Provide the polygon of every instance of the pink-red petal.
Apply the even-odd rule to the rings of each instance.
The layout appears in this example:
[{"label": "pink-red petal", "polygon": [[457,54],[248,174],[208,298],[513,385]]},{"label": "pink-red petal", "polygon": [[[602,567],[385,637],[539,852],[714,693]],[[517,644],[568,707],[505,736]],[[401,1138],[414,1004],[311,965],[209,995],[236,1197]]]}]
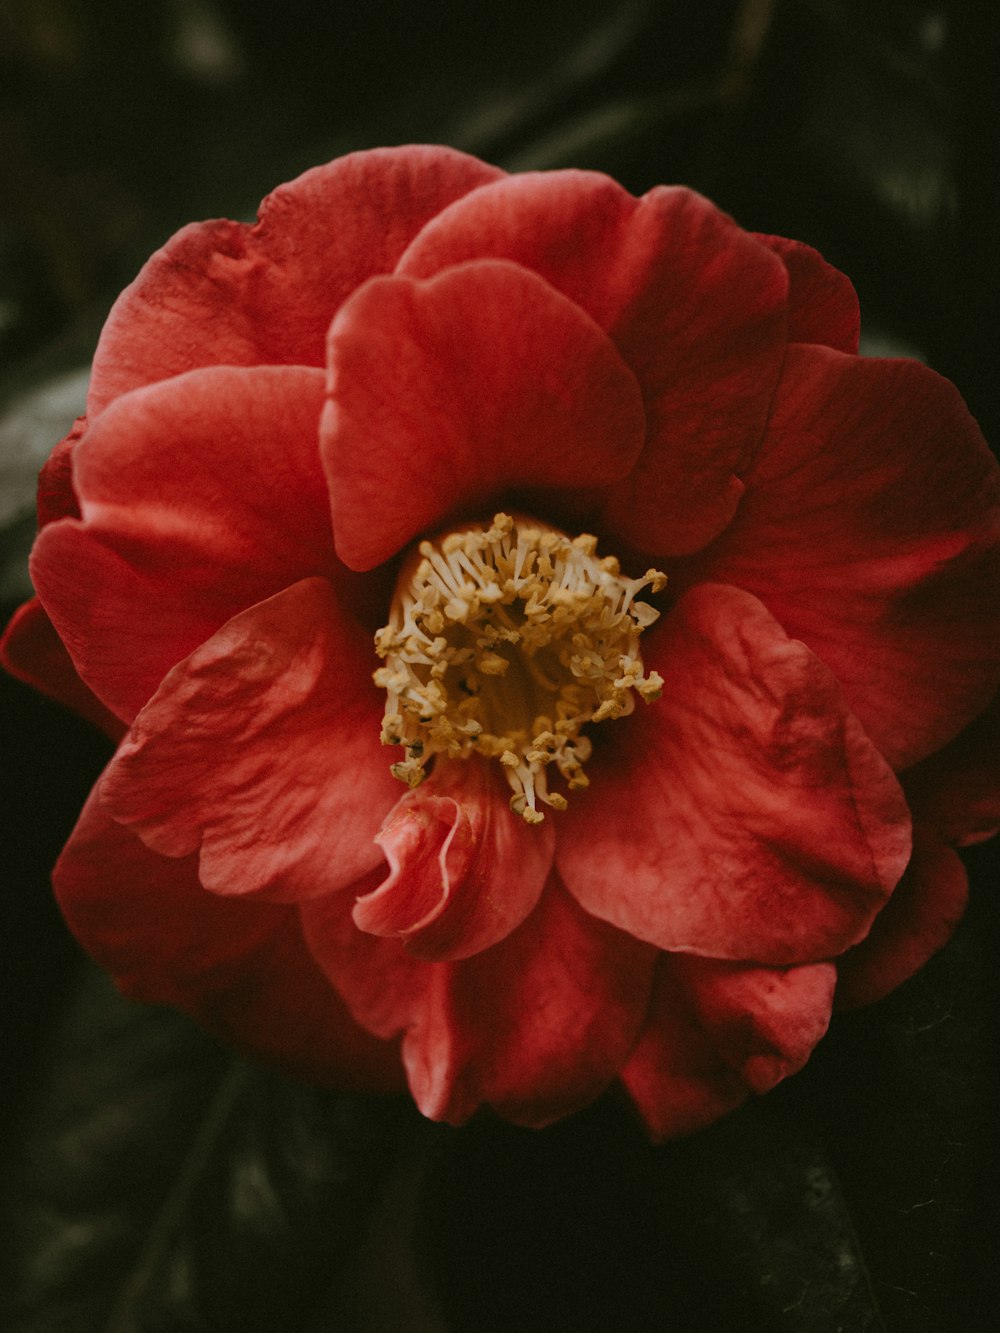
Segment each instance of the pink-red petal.
[{"label": "pink-red petal", "polygon": [[416,956],[430,960],[462,960],[499,942],[523,921],[536,906],[552,865],[555,837],[552,821],[533,828],[510,813],[509,790],[498,764],[477,758],[453,762],[438,756],[433,774],[420,787],[401,797],[376,836],[389,864],[389,874],[376,890],[358,899],[353,915],[356,926],[373,934],[398,939]]},{"label": "pink-red petal", "polygon": [[118,741],[126,730],[122,722],[102,704],[80,678],[62,642],[38,599],[34,597],[19,608],[9,622],[0,641],[0,664],[14,676],[74,711]]},{"label": "pink-red petal", "polygon": [[836,973],[828,962],[777,970],[670,954],[661,960],[647,1025],[624,1070],[623,1081],[654,1139],[661,1140],[700,1129],[740,1104],[750,1093],[761,1094],[802,1067],[828,1026]]},{"label": "pink-red petal", "polygon": [[751,455],[761,434],[784,351],[788,279],[783,261],[703,198],[687,189],[658,187],[638,201],[606,176],[577,170],[513,175],[469,193],[429,222],[400,260],[397,272],[426,277],[450,265],[484,257],[511,260],[541,275],[605,328],[641,384],[649,425],[646,448],[634,472],[614,487],[604,525],[609,533],[658,556],[700,549],[728,523],[743,491],[737,475]]},{"label": "pink-red petal", "polygon": [[447,147],[410,146],[353,153],[311,170],[274,191],[262,203],[255,226],[220,220],[186,226],[153,256],[112,308],[95,355],[88,404],[91,417],[124,392],[201,366],[278,364],[323,365],[326,330],[339,305],[357,286],[376,273],[391,271],[400,254],[429,219],[468,190],[501,176],[500,170]]},{"label": "pink-red petal", "polygon": [[690,591],[649,636],[647,659],[665,678],[663,697],[629,719],[603,725],[614,729],[591,766],[591,788],[574,796],[561,822],[556,861],[565,884],[588,911],[663,949],[782,965],[829,958],[863,937],[905,867],[910,848],[908,811],[898,783],[849,710],[830,671],[802,644],[787,637],[759,601],[733,587],[702,585]]},{"label": "pink-red petal", "polygon": [[487,261],[455,267],[425,282],[401,277],[373,279],[345,304],[331,326],[329,345],[329,398],[322,425],[322,452],[329,480],[338,554],[352,569],[369,569],[390,557],[418,533],[440,525],[449,514],[485,510],[508,487],[584,486],[607,482],[627,473],[642,447],[645,426],[638,385],[609,340],[579,308],[532,273],[506,262]]},{"label": "pink-red petal", "polygon": [[868,937],[837,960],[838,979],[837,1002],[839,1007],[856,1007],[882,998],[917,972],[949,939],[964,913],[968,895],[967,874],[959,857],[930,826],[915,822],[912,860],[898,887],[876,919]]},{"label": "pink-red petal", "polygon": [[153,699],[141,712],[101,783],[102,799],[113,817],[132,829],[154,852],[179,858],[200,850],[200,879],[205,888],[219,894],[258,895],[281,902],[314,896],[347,886],[382,862],[373,838],[399,793],[379,743],[381,700],[370,678],[374,652],[367,634],[339,608],[325,580],[305,580],[232,619],[201,648],[169,672]]},{"label": "pink-red petal", "polygon": [[77,518],[81,515],[73,484],[73,456],[76,446],[87,428],[87,418],[82,416],[77,418],[70,432],[56,445],[40,472],[37,489],[37,511],[39,528],[61,518]]},{"label": "pink-red petal", "polygon": [[109,709],[128,722],[149,699],[165,673],[233,615],[302,578],[315,574],[342,580],[345,574],[334,556],[326,487],[316,447],[323,388],[321,371],[295,368],[213,369],[195,372],[121,398],[95,420],[73,451],[73,475],[83,518],[50,522],[40,534],[31,562],[36,589],[84,680]]},{"label": "pink-red petal", "polygon": [[403,1053],[412,1094],[424,1115],[460,1124],[485,1102],[516,1123],[541,1126],[590,1102],[613,1080],[634,1042],[646,1010],[656,951],[587,916],[552,878],[533,914],[499,944],[465,961],[426,963],[416,959],[398,943],[358,932],[336,896],[302,905],[308,945],[357,1020],[384,1039],[403,1031]]},{"label": "pink-red petal", "polygon": [[1000,678],[1000,472],[954,387],[917,362],[852,358],[815,346],[791,346],[764,442],[747,480],[747,492],[733,525],[691,573],[677,576],[726,581],[751,591],[765,603],[789,634],[804,641],[836,674],[852,709],[894,767],[904,768],[944,745],[990,701]]},{"label": "pink-red petal", "polygon": [[195,858],[173,859],[157,856],[107,814],[93,794],[53,874],[61,909],[82,945],[132,999],[180,1007],[216,1036],[248,1052],[321,1083],[389,1091],[402,1085],[402,1072],[396,1045],[378,1040],[356,1024],[305,948],[296,909],[217,897],[199,886]]},{"label": "pink-red petal", "polygon": [[776,236],[755,234],[755,238],[777,254],[786,266],[789,278],[788,309],[788,338],[790,342],[819,343],[850,354],[857,353],[860,333],[860,309],[856,293],[849,279],[826,261],[815,249],[805,243]]}]

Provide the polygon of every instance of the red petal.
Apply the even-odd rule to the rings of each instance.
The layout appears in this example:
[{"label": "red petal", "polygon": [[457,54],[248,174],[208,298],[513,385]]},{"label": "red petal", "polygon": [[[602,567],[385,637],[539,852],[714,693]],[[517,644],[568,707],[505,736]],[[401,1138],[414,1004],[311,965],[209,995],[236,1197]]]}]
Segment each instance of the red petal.
[{"label": "red petal", "polygon": [[127,730],[122,722],[103,705],[82,681],[43,607],[37,599],[32,599],[17,610],[7,626],[0,644],[0,662],[14,676],[81,715],[117,741]]},{"label": "red petal", "polygon": [[39,536],[31,564],[35,587],[85,681],[111,710],[129,721],[151,696],[165,673],[235,614],[297,580],[315,574],[344,579],[332,550],[328,496],[317,453],[317,432],[322,396],[322,372],[295,368],[219,369],[201,371],[127,396],[100,415],[74,450],[74,476],[84,519],[50,523]]},{"label": "red petal", "polygon": [[379,742],[382,701],[370,678],[374,651],[366,634],[339,609],[326,582],[315,578],[298,584],[239,615],[168,674],[151,702],[142,711],[102,781],[102,798],[113,817],[132,828],[152,850],[168,856],[186,856],[201,848],[200,879],[204,887],[220,894],[258,894],[281,902],[317,895],[349,885],[382,862],[373,836],[399,794]]},{"label": "red petal", "polygon": [[641,447],[645,427],[637,383],[607,338],[587,316],[538,277],[511,264],[488,261],[454,268],[424,283],[398,277],[372,280],[345,304],[330,329],[330,397],[323,423],[322,448],[329,479],[338,553],[352,568],[369,569],[388,558],[419,533],[441,524],[450,511],[482,508],[506,486],[581,486],[609,481],[628,472]]},{"label": "red petal", "polygon": [[648,445],[634,473],[614,490],[605,530],[655,555],[700,549],[728,523],[743,490],[736,475],[760,438],[785,347],[785,300],[788,282],[783,262],[700,196],[686,189],[658,187],[638,201],[607,177],[577,170],[513,176],[476,190],[441,213],[418,235],[396,271],[426,277],[449,265],[481,257],[510,259],[540,274],[605,328],[640,381],[649,421]]},{"label": "red petal", "polygon": [[857,296],[849,278],[825,261],[815,249],[801,242],[776,236],[755,234],[755,238],[776,253],[787,267],[790,282],[788,298],[788,338],[790,342],[819,343],[847,353],[857,353],[860,333],[860,311]]},{"label": "red petal", "polygon": [[876,919],[868,938],[837,960],[838,979],[837,996],[838,1007],[852,1007],[870,1003],[888,994],[918,971],[949,940],[965,910],[968,893],[967,876],[959,856],[930,828],[915,822],[913,855],[910,865],[891,898]]},{"label": "red petal", "polygon": [[95,356],[87,409],[92,416],[128,390],[206,365],[323,364],[326,329],[341,302],[372,274],[391,271],[401,252],[431,217],[469,190],[502,174],[496,169],[449,148],[412,146],[355,153],[309,171],[273,192],[262,203],[257,224],[252,227],[223,220],[187,226],[154,255],[112,308]]},{"label": "red petal", "polygon": [[747,494],[731,529],[698,566],[696,577],[733,583],[758,595],[789,633],[810,646],[842,682],[848,703],[893,767],[904,768],[947,742],[989,702],[1000,676],[1000,634],[997,622],[1000,574],[1000,472],[954,387],[916,362],[850,358],[816,346],[791,346],[764,444],[747,479]]},{"label": "red petal", "polygon": [[389,875],[376,890],[359,899],[353,913],[356,926],[373,934],[398,938],[419,958],[458,960],[479,952],[506,937],[535,908],[551,868],[555,837],[552,821],[533,828],[510,813],[508,787],[497,764],[483,760],[451,761],[438,757],[433,774],[419,788],[402,797],[376,837],[390,865]]},{"label": "red petal", "polygon": [[615,727],[591,771],[592,788],[575,796],[561,820],[556,862],[568,888],[587,910],[664,949],[775,964],[810,962],[837,954],[866,934],[871,921],[905,867],[910,848],[908,812],[898,784],[853,717],[829,671],[802,644],[788,638],[759,602],[734,588],[702,584],[686,595],[651,639],[648,657],[666,679],[663,698]]},{"label": "red petal", "polygon": [[304,947],[297,913],[291,908],[222,899],[200,888],[194,858],[178,860],[159,857],[106,815],[95,795],[91,797],[53,875],[62,911],[82,944],[133,999],[180,1007],[216,1035],[248,1051],[320,1082],[390,1090],[402,1082],[398,1051],[357,1026]]},{"label": "red petal", "polygon": [[80,510],[73,484],[72,463],[75,448],[87,428],[87,417],[78,417],[66,437],[56,445],[40,472],[37,490],[37,506],[39,528],[61,518],[79,518]]},{"label": "red petal", "polygon": [[903,777],[903,785],[915,816],[935,828],[946,841],[957,845],[968,845],[984,841],[1000,831],[1000,694],[992,704],[947,746],[911,769]]},{"label": "red petal", "polygon": [[832,965],[823,963],[779,970],[673,955],[662,960],[648,1023],[622,1077],[653,1137],[660,1140],[700,1129],[738,1105],[751,1093],[761,1094],[802,1067],[828,1026],[836,972]]},{"label": "red petal", "polygon": [[605,1088],[624,1062],[646,1010],[655,951],[585,915],[552,878],[532,916],[499,944],[462,962],[425,963],[413,958],[399,943],[359,933],[332,897],[303,906],[307,942],[357,1019],[380,1036],[405,1031],[403,1050],[412,1092],[423,1114],[459,1124],[485,1102],[516,1123],[541,1126],[588,1103]]}]

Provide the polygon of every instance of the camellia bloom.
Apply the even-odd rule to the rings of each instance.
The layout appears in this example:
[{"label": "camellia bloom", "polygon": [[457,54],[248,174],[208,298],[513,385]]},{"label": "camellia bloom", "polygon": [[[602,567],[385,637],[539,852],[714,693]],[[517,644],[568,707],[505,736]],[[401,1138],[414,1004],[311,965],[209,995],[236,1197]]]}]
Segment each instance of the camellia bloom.
[{"label": "camellia bloom", "polygon": [[106,726],[120,743],[55,870],[56,890],[71,928],[131,996],[178,1006],[230,1041],[324,1083],[391,1089],[406,1081],[425,1114],[459,1123],[482,1104],[536,1126],[582,1106],[618,1080],[657,1138],[694,1129],[800,1067],[827,1026],[833,1002],[871,1001],[901,982],[944,942],[963,908],[966,875],[952,846],[991,834],[1000,822],[996,758],[1000,476],[956,390],[920,363],[857,357],[858,313],[852,286],[805,244],[748,233],[692,191],[659,187],[637,200],[605,176],[575,170],[511,176],[450,149],[411,147],[354,154],[308,173],[268,197],[254,227],[223,221],[188,226],[153,257],[113,308],[96,353],[87,411],[44,469],[32,573],[39,598],[18,613],[4,643],[9,669]]}]

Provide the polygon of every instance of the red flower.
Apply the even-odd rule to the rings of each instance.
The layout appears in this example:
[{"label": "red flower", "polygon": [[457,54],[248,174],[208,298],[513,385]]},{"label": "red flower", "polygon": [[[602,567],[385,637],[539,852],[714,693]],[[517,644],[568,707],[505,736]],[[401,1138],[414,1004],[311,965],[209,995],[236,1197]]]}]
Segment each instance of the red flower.
[{"label": "red flower", "polygon": [[23,608],[6,637],[11,670],[125,736],[56,868],[56,890],[72,929],[130,995],[179,1006],[230,1040],[319,1080],[392,1088],[404,1075],[425,1114],[461,1122],[485,1101],[519,1123],[541,1124],[581,1106],[619,1078],[657,1137],[695,1128],[800,1067],[827,1026],[838,971],[845,1001],[869,1000],[898,984],[944,941],[963,906],[965,875],[951,844],[990,834],[1000,823],[992,699],[1000,679],[998,471],[954,388],[918,363],[857,358],[858,313],[851,285],[804,244],[748,234],[690,190],[659,187],[638,201],[602,175],[574,171],[512,176],[445,148],[404,148],[356,154],[310,172],[268,198],[255,227],[220,221],[187,227],[155,255],[112,310],[96,355],[87,412],[43,473],[33,573],[40,601]]}]

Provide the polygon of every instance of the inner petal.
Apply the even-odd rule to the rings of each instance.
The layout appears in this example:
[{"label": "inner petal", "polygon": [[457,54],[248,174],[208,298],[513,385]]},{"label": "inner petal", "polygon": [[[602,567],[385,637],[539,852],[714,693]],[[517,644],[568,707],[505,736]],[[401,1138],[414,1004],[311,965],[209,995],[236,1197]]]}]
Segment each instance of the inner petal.
[{"label": "inner petal", "polygon": [[660,613],[635,595],[645,588],[660,592],[667,577],[653,568],[636,580],[623,576],[615,557],[597,557],[597,538],[585,533],[574,538],[537,520],[497,513],[490,524],[468,524],[420,546],[401,571],[388,622],[376,635],[376,649],[386,663],[375,672],[375,682],[388,692],[381,737],[383,744],[403,747],[405,755],[390,771],[412,788],[420,785],[435,754],[463,760],[475,754],[498,760],[512,789],[511,808],[529,823],[542,822],[538,803],[565,810],[566,796],[547,787],[552,764],[570,791],[588,785],[583,768],[593,746],[581,728],[631,713],[636,692],[647,703],[659,697],[664,682],[657,672],[646,673],[638,647],[640,635]]}]

